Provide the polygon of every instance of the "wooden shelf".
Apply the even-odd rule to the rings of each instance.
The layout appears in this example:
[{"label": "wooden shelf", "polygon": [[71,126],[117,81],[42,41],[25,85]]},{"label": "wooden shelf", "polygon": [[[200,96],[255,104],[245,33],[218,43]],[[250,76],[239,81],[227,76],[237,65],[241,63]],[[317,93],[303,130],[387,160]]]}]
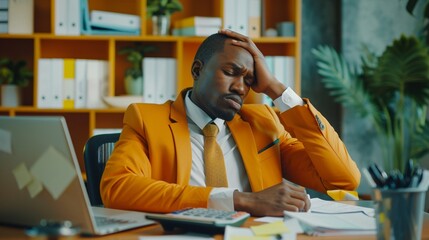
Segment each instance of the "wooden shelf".
[{"label": "wooden shelf", "polygon": [[[23,106],[12,108],[0,107],[0,115],[16,116],[27,115],[60,115],[66,118],[81,167],[84,170],[82,150],[86,141],[96,128],[121,128],[124,109],[43,109],[37,108],[37,65],[40,58],[76,58],[107,60],[109,65],[109,96],[119,96],[125,94],[124,83],[124,71],[130,66],[124,55],[117,54],[119,49],[138,43],[157,46],[160,50],[146,55],[152,57],[172,57],[177,59],[177,93],[183,88],[192,86],[193,82],[189,70],[198,47],[205,37],[151,36],[151,21],[146,15],[146,0],[125,0],[121,1],[101,0],[89,0],[89,10],[93,9],[118,12],[139,15],[141,19],[141,35],[137,36],[59,36],[54,34],[54,8],[55,0],[34,0],[34,34],[0,34],[0,57],[7,57],[13,60],[25,60],[34,72],[35,79],[27,88],[23,89]],[[262,15],[265,28],[275,28],[277,22],[288,21],[294,22],[296,31],[296,37],[262,37],[253,39],[256,44],[265,55],[295,56],[295,90],[300,93],[300,67],[301,58],[300,54],[301,38],[301,0],[263,0],[265,6]],[[183,11],[172,15],[171,21],[193,16],[212,16],[223,17],[224,0],[205,0],[203,5],[200,0],[181,0],[184,7]],[[247,102],[258,102],[260,97],[254,95],[249,98]]]}]

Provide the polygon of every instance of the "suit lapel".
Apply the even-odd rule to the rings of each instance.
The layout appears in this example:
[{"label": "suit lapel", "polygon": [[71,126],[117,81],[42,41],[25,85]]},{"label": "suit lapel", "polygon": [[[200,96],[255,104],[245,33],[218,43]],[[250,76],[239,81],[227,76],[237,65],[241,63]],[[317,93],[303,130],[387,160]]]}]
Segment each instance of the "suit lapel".
[{"label": "suit lapel", "polygon": [[231,132],[236,143],[243,160],[244,165],[248,176],[252,191],[258,191],[263,189],[263,181],[258,159],[256,144],[254,138],[250,125],[246,122],[242,120],[240,116],[237,113],[233,120],[228,122],[227,123]]},{"label": "suit lapel", "polygon": [[192,155],[190,138],[190,134],[188,128],[188,123],[186,117],[186,112],[184,102],[184,97],[189,89],[185,89],[179,95],[176,100],[172,103],[170,112],[170,116],[171,122],[170,127],[173,137],[175,146],[177,162],[177,183],[183,185],[189,184],[190,177],[192,164]]}]

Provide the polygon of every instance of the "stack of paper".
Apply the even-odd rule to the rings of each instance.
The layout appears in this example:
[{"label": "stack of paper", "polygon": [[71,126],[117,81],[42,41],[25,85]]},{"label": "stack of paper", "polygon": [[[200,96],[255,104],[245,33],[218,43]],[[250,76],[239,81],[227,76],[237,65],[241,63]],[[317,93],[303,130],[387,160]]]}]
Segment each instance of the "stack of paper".
[{"label": "stack of paper", "polygon": [[284,211],[285,218],[294,218],[298,220],[303,228],[305,233],[310,235],[323,236],[350,235],[376,235],[376,222],[374,216],[374,209],[345,204],[332,201],[326,201],[316,198],[311,200],[312,204],[311,210],[308,212],[292,212]]}]

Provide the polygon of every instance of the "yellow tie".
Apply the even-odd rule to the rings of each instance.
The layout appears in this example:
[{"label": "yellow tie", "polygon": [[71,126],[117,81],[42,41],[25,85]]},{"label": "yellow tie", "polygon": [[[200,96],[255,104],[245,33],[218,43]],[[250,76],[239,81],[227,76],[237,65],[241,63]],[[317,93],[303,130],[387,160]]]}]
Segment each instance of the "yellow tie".
[{"label": "yellow tie", "polygon": [[216,137],[219,131],[218,127],[214,124],[209,123],[205,126],[203,130],[204,138],[204,157],[205,169],[206,185],[213,187],[226,187],[228,186],[224,161],[223,154],[222,150],[217,142]]}]

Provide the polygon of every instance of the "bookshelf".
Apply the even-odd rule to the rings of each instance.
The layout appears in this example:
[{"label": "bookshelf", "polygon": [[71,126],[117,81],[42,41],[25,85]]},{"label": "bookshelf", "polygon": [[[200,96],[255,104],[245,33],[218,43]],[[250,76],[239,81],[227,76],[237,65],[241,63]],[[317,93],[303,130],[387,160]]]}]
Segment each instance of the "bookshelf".
[{"label": "bookshelf", "polygon": [[[34,0],[34,33],[29,35],[22,35],[0,34],[0,57],[7,57],[13,60],[23,59],[34,72],[34,79],[31,84],[22,91],[22,106],[16,107],[0,107],[0,115],[13,116],[43,116],[60,115],[65,117],[69,128],[81,168],[84,169],[83,158],[83,148],[86,141],[96,128],[121,128],[124,109],[117,108],[95,109],[45,109],[37,108],[37,63],[40,58],[75,58],[104,60],[108,62],[109,70],[109,96],[119,96],[125,94],[124,81],[124,73],[129,64],[123,55],[118,54],[118,50],[124,47],[138,43],[157,46],[159,51],[146,55],[152,57],[171,57],[177,59],[177,94],[183,88],[192,86],[193,82],[190,71],[194,55],[199,45],[205,39],[201,37],[151,36],[151,24],[150,19],[146,17],[146,0],[125,0],[121,1],[101,0],[89,0],[89,11],[94,9],[139,15],[141,19],[141,34],[137,36],[59,36],[54,34],[54,8],[55,0]],[[300,94],[300,73],[301,15],[301,0],[262,0],[264,4],[262,15],[264,25],[262,29],[275,28],[277,22],[286,21],[294,22],[296,31],[295,37],[265,37],[255,38],[254,41],[265,55],[295,56],[295,90]],[[192,16],[212,16],[223,17],[223,5],[225,0],[207,0],[203,3],[198,0],[181,0],[184,7],[183,11],[172,15],[171,22],[180,19]],[[248,98],[247,102],[259,102],[261,98],[252,93]]]}]

